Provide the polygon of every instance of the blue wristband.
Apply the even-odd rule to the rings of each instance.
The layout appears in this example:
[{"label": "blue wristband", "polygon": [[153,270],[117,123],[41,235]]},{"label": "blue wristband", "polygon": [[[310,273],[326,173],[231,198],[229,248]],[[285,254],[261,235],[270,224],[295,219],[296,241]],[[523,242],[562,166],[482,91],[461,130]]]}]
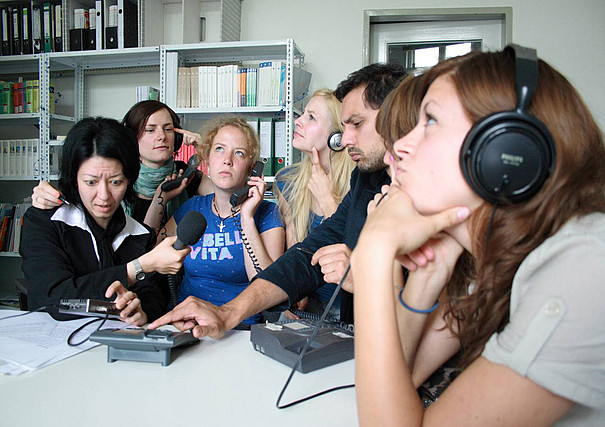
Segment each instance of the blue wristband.
[{"label": "blue wristband", "polygon": [[399,300],[402,306],[403,306],[408,310],[415,313],[424,314],[430,313],[437,309],[439,302],[437,301],[434,305],[434,306],[426,310],[416,309],[406,304],[402,298],[403,288],[402,288],[399,293]]}]

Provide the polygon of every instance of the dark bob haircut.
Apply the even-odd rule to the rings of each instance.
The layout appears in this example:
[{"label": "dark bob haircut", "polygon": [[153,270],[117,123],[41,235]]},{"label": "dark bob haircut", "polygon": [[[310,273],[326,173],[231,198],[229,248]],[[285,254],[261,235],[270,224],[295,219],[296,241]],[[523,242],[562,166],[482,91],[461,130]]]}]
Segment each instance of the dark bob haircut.
[{"label": "dark bob haircut", "polygon": [[364,104],[375,110],[379,109],[386,98],[389,94],[408,74],[403,66],[396,64],[385,64],[378,63],[371,64],[352,73],[344,80],[340,83],[335,91],[335,95],[341,102],[348,93],[361,86],[365,86],[364,97]]},{"label": "dark bob haircut", "polygon": [[[171,118],[174,127],[180,128],[180,120],[177,114],[167,105],[159,101],[153,100],[146,100],[137,103],[127,112],[122,121],[122,124],[131,129],[135,134],[137,139],[140,138],[143,133],[149,117],[158,111],[165,109],[167,110]],[[178,151],[182,143],[182,138],[178,138],[175,132],[174,152]]]},{"label": "dark bob haircut", "polygon": [[82,163],[94,156],[117,160],[122,165],[124,174],[128,181],[128,185],[124,198],[128,203],[134,201],[135,194],[134,189],[134,184],[137,180],[140,168],[138,144],[134,133],[114,119],[98,117],[83,119],[74,125],[69,132],[63,145],[59,184],[59,189],[70,203],[81,204],[77,183],[77,173]]}]

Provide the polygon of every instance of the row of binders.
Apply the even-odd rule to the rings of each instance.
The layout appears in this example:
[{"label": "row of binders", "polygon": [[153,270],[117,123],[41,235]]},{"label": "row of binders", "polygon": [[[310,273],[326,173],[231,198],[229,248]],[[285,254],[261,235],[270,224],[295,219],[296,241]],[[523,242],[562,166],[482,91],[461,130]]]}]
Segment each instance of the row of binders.
[{"label": "row of binders", "polygon": [[11,203],[0,203],[0,250],[3,252],[18,252],[21,238],[21,232],[23,224],[23,216],[28,208],[32,205],[30,198],[26,198],[23,203],[14,205]]},{"label": "row of binders", "polygon": [[62,36],[63,20],[61,1],[47,2],[40,3],[32,1],[4,6],[0,7],[0,31],[2,44],[1,49],[1,55],[5,56],[10,55],[33,54],[47,52],[58,52],[63,51],[63,40]]},{"label": "row of binders", "polygon": [[69,51],[112,49],[118,49],[138,46],[138,6],[136,0],[97,0],[93,3],[96,7],[87,9],[81,8],[74,9],[73,28],[69,29]]},{"label": "row of binders", "polygon": [[[23,177],[32,177],[39,176],[39,152],[38,139],[16,139],[12,140],[0,140],[0,178]],[[49,147],[49,162],[51,175],[58,174],[61,154],[61,147],[53,145]]]},{"label": "row of binders", "polygon": [[[252,126],[258,133],[260,144],[260,159],[265,165],[263,172],[264,176],[274,176],[281,169],[285,166],[287,159],[287,153],[286,149],[287,145],[286,124],[285,119],[276,119],[262,117],[253,119],[247,119],[248,124]],[[300,160],[300,153],[295,149],[297,157],[292,160],[295,162]]]},{"label": "row of binders", "polygon": [[[98,0],[85,2],[95,6],[90,8],[76,1],[64,2],[59,0],[45,1],[16,1],[0,6],[0,26],[1,44],[0,55],[4,56],[53,52],[121,48],[138,46],[138,9],[137,0]],[[63,7],[63,3],[77,8],[68,10]],[[69,39],[64,40],[64,30]],[[70,28],[64,28],[68,23]],[[70,16],[66,17],[67,12]]]},{"label": "row of binders", "polygon": [[[171,52],[167,57],[167,81],[176,81],[176,93],[171,92],[171,88],[167,86],[166,99],[169,105],[174,105],[178,108],[199,108],[204,109],[221,108],[276,106],[284,105],[286,96],[285,65],[282,61],[268,61],[259,63],[258,66],[241,66],[233,64],[218,66],[170,67]],[[300,101],[306,96],[310,82],[311,74],[304,70],[295,67],[294,74],[295,87],[294,100]],[[174,94],[176,99],[170,99]]]}]

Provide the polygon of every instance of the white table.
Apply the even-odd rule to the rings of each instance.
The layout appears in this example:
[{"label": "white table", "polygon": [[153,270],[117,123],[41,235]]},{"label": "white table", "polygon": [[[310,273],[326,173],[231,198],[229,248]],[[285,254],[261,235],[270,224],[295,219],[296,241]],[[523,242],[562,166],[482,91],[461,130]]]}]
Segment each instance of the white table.
[{"label": "white table", "polygon": [[[48,367],[14,377],[0,377],[0,427],[100,426],[104,427],[125,426],[201,426],[292,427],[296,426],[349,427],[358,425],[354,389],[339,390],[283,410],[275,408],[276,399],[290,372],[289,368],[254,350],[249,340],[250,332],[231,331],[221,340],[203,339],[198,345],[177,351],[171,364],[165,367],[158,363],[120,361],[107,363],[107,347],[102,345]],[[325,389],[354,382],[354,362],[352,360],[306,374],[296,372],[281,403],[285,404]]]}]

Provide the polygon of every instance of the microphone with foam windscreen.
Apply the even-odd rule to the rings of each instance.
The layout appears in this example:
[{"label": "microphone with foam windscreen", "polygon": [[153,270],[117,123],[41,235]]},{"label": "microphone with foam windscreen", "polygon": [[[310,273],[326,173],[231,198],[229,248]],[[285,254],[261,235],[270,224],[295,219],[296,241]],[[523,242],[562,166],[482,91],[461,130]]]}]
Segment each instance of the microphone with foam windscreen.
[{"label": "microphone with foam windscreen", "polygon": [[[174,250],[181,250],[198,242],[204,233],[207,226],[206,218],[199,211],[189,211],[184,216],[179,223],[177,227],[177,239],[173,245]],[[167,278],[173,307],[177,305],[177,288],[175,275],[168,275]]]}]

